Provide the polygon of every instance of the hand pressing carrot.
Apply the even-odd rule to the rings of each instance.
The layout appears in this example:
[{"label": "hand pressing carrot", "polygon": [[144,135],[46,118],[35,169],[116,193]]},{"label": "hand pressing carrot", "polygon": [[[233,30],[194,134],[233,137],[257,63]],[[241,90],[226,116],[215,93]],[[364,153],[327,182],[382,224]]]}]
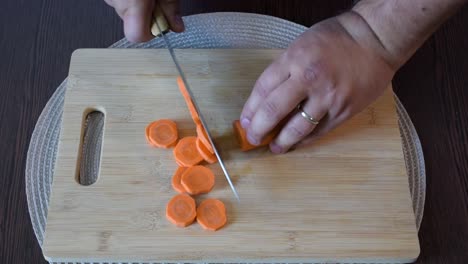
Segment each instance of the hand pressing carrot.
[{"label": "hand pressing carrot", "polygon": [[276,135],[277,135],[278,131],[277,129],[272,131],[262,139],[262,141],[257,145],[252,145],[249,141],[247,137],[245,129],[242,127],[239,120],[235,120],[232,125],[233,125],[234,134],[236,137],[238,143],[242,151],[247,151],[263,146],[270,144]]},{"label": "hand pressing carrot", "polygon": [[350,119],[380,97],[388,87],[395,74],[440,25],[459,10],[468,0],[413,0],[409,1],[391,0],[382,1],[362,0],[353,5],[352,9],[313,25],[292,42],[284,52],[264,70],[257,80],[240,116],[242,127],[246,130],[248,141],[253,145],[260,145],[264,137],[278,125],[283,118],[291,114],[287,122],[282,126],[278,135],[269,145],[273,153],[285,153],[293,147],[311,144],[319,138]]}]

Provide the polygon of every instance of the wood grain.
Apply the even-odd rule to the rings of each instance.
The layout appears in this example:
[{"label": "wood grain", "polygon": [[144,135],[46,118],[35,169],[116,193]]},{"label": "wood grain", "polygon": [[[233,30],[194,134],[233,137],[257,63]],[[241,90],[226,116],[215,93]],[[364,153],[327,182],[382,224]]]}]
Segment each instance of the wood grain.
[{"label": "wood grain", "polygon": [[[38,117],[47,101],[60,83],[67,76],[70,56],[74,49],[89,47],[106,47],[123,37],[122,24],[115,12],[99,0],[51,0],[31,1],[3,0],[0,9],[0,59],[0,147],[0,225],[0,263],[46,263],[31,227],[25,196],[24,172],[26,153],[29,140]],[[468,140],[468,94],[468,53],[464,51],[468,45],[468,6],[459,9],[458,14],[442,26],[395,76],[394,88],[411,116],[422,142],[426,164],[428,185],[424,215],[420,233],[421,255],[417,262],[433,264],[446,263],[455,264],[468,262],[468,185],[468,150],[465,145]],[[184,0],[182,4],[183,15],[219,11],[237,11],[261,13],[280,17],[309,26],[347,9],[353,1],[250,0],[246,1]]]},{"label": "wood grain", "polygon": [[[281,50],[176,50],[200,107],[229,168],[242,201],[238,205],[218,165],[211,165],[216,175],[216,185],[210,194],[196,198],[211,197],[222,199],[227,205],[229,224],[223,229],[214,233],[205,231],[196,224],[184,229],[177,228],[165,219],[165,205],[176,194],[171,188],[171,177],[177,167],[171,150],[150,148],[144,136],[146,124],[165,117],[177,121],[182,136],[195,135],[195,128],[176,83],[177,72],[166,50],[78,50],[73,54],[65,102],[62,127],[44,245],[44,254],[54,260],[66,261],[81,259],[171,262],[225,262],[238,261],[273,262],[322,261],[363,261],[406,262],[415,260],[420,253],[392,91],[388,90],[385,95],[356,117],[318,142],[314,147],[301,148],[285,155],[273,155],[266,149],[243,153],[236,144],[231,122],[237,118],[256,78]],[[91,108],[104,112],[105,118],[100,174],[96,183],[90,186],[80,186],[76,179],[83,118]],[[148,226],[139,223],[149,212],[154,216]],[[108,237],[103,244],[103,232],[108,232]]]}]

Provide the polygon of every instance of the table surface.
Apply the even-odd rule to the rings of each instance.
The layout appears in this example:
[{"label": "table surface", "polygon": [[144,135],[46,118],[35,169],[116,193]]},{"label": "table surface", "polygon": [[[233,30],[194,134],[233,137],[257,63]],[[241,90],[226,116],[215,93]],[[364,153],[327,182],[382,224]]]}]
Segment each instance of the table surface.
[{"label": "table surface", "polygon": [[[43,257],[33,231],[28,212],[25,189],[24,171],[28,146],[34,127],[43,108],[55,90],[66,77],[71,53],[77,48],[105,48],[123,37],[122,23],[114,11],[101,0],[49,0],[31,1],[3,0],[0,10],[0,150],[2,156],[0,163],[0,263],[47,263]],[[468,75],[468,4],[438,30],[397,74],[394,80],[395,90],[411,117],[421,140],[426,163],[427,187],[425,211],[419,235],[421,246],[421,255],[416,263],[468,263]],[[195,1],[182,1],[183,15],[219,11],[252,12],[276,16],[308,26],[339,13],[350,7],[353,1],[282,1],[264,0],[234,1],[199,0]]]}]

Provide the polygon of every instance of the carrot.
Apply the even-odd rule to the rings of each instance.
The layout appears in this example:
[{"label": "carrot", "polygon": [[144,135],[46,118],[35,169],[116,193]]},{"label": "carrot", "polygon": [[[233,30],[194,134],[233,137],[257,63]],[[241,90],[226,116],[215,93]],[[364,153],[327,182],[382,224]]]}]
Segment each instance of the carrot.
[{"label": "carrot", "polygon": [[209,168],[202,165],[195,165],[197,166],[190,167],[182,174],[181,183],[184,188],[189,194],[194,195],[200,194],[207,193],[213,188],[215,181],[215,177],[213,173]]},{"label": "carrot", "polygon": [[210,142],[208,138],[208,136],[205,130],[201,124],[196,126],[197,136],[202,142],[210,153],[214,154],[214,151]]},{"label": "carrot", "polygon": [[225,206],[223,202],[217,199],[209,198],[200,203],[197,209],[197,222],[205,229],[215,231],[221,228],[227,223],[227,219]]},{"label": "carrot", "polygon": [[216,162],[217,160],[216,156],[208,150],[208,149],[204,144],[200,138],[197,138],[196,143],[197,150],[198,150],[201,155],[204,159],[206,161],[211,164]]},{"label": "carrot", "polygon": [[203,158],[198,151],[196,147],[196,142],[197,138],[193,136],[189,136],[183,138],[179,140],[173,151],[174,156],[179,166],[190,167],[195,165],[203,161]]},{"label": "carrot", "polygon": [[193,120],[197,125],[201,124],[201,122],[198,114],[188,91],[181,77],[180,76],[177,78],[177,82],[179,89],[183,96],[188,107],[190,113]]},{"label": "carrot", "polygon": [[146,128],[145,134],[148,142],[152,145],[156,147],[164,148],[168,148],[172,147],[177,143],[178,137],[178,130],[177,126],[175,122],[169,119],[161,119],[150,123]]},{"label": "carrot", "polygon": [[188,168],[179,166],[175,172],[172,178],[172,186],[175,191],[181,193],[185,193],[186,191],[184,187],[182,186],[181,181],[181,177],[183,173]]},{"label": "carrot", "polygon": [[196,207],[195,200],[187,194],[178,194],[173,197],[168,203],[166,207],[166,215],[167,219],[175,225],[179,227],[185,227],[191,224],[195,220],[196,216]]},{"label": "carrot", "polygon": [[187,167],[185,166],[176,159],[176,162],[179,167]]},{"label": "carrot", "polygon": [[258,146],[253,145],[247,140],[247,136],[245,131],[242,127],[239,120],[235,120],[233,123],[233,127],[234,133],[236,136],[238,143],[239,144],[242,151],[246,151],[254,149],[260,147],[268,145],[275,137],[279,131],[278,129],[273,129],[270,133],[266,135]]}]

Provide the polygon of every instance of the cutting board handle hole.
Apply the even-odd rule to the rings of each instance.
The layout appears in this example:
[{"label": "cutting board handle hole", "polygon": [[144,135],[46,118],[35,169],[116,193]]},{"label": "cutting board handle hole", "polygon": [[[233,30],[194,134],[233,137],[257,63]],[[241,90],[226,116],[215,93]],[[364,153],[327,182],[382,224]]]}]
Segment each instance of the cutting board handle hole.
[{"label": "cutting board handle hole", "polygon": [[98,180],[100,169],[101,155],[102,151],[103,134],[105,119],[105,115],[103,111],[92,108],[84,110],[82,128],[77,168],[76,180],[80,185],[87,186],[94,184]]}]

